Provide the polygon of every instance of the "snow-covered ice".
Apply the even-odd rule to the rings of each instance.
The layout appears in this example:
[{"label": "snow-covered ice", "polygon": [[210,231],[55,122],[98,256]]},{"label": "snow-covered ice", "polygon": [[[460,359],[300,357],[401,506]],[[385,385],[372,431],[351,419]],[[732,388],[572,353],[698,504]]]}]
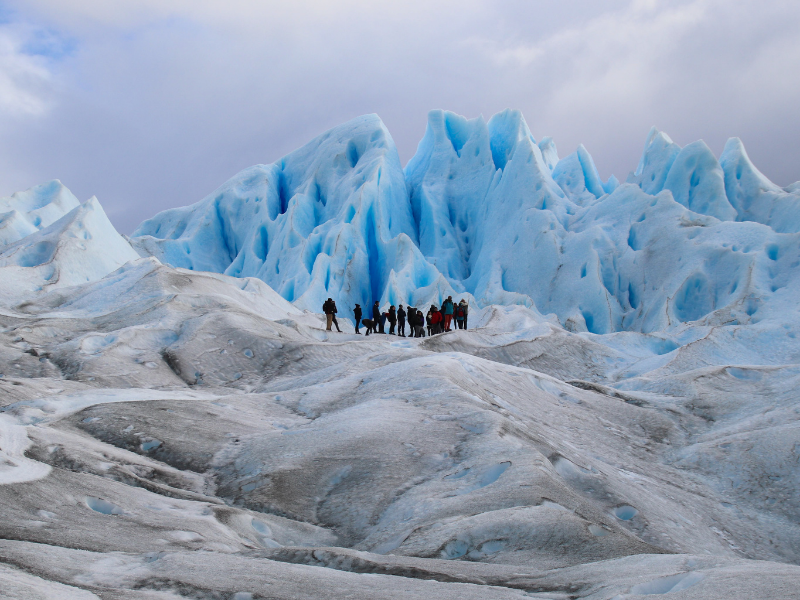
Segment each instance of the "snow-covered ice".
[{"label": "snow-covered ice", "polygon": [[[144,223],[129,240],[114,230],[96,198],[82,204],[57,181],[0,200],[0,596],[15,598],[519,598],[633,600],[655,596],[704,599],[797,598],[800,575],[800,357],[798,305],[800,254],[798,187],[778,188],[755,169],[738,139],[729,142],[719,160],[702,141],[681,148],[656,129],[649,134],[641,162],[625,183],[601,179],[586,147],[560,159],[553,139],[536,140],[519,112],[505,111],[486,121],[434,110],[416,156],[403,170],[388,131],[376,116],[362,117],[332,130],[272,165],[251,166],[195,206],[167,211]],[[448,295],[470,299],[469,329],[421,339],[352,335],[352,303],[426,304]],[[329,295],[337,301],[342,334],[325,332],[321,303]]]}]

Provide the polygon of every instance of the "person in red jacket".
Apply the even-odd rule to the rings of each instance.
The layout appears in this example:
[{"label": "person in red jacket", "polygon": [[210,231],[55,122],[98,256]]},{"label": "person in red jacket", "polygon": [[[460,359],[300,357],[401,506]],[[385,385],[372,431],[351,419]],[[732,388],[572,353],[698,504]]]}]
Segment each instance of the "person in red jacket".
[{"label": "person in red jacket", "polygon": [[433,308],[431,312],[431,333],[434,334],[440,333],[442,329],[442,324],[443,318],[441,313],[437,308]]}]

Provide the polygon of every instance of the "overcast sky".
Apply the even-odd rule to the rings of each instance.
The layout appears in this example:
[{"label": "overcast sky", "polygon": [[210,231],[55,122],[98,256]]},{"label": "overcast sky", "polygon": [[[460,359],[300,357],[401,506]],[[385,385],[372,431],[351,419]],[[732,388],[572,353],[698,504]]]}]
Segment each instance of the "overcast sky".
[{"label": "overcast sky", "polygon": [[0,0],[0,196],[58,177],[82,200],[96,194],[119,231],[130,233],[139,222],[161,210],[196,202],[245,166],[272,162],[329,128],[364,113],[378,113],[392,133],[404,165],[410,159],[425,129],[427,111],[437,107],[486,118],[507,107],[521,109],[535,137],[553,136],[562,157],[583,143],[593,156],[604,180],[612,173],[622,180],[636,167],[648,129],[654,124],[682,145],[703,138],[718,156],[728,136],[741,136],[756,166],[782,187],[800,179],[800,5],[797,0],[405,0],[401,1],[227,0]]}]

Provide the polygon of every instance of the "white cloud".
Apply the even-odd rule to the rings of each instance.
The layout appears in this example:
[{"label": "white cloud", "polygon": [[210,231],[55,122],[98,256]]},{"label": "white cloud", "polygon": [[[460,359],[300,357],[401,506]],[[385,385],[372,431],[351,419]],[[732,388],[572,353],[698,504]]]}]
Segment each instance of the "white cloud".
[{"label": "white cloud", "polygon": [[507,96],[517,98],[535,133],[554,135],[563,152],[585,142],[603,171],[623,177],[633,166],[647,130],[652,124],[665,129],[682,144],[703,137],[719,151],[727,136],[741,136],[761,157],[761,165],[784,184],[800,175],[797,166],[800,151],[784,132],[800,133],[800,119],[793,108],[800,100],[800,40],[796,33],[800,26],[800,4],[791,2],[764,2],[760,0],[634,0],[628,4],[531,40],[520,36],[509,38],[483,36],[472,44],[500,70],[509,74],[504,83]]},{"label": "white cloud", "polygon": [[505,46],[495,41],[484,41],[483,48],[499,68],[518,69],[540,85],[546,84],[549,109],[564,114],[580,112],[590,103],[595,106],[599,102],[635,105],[646,101],[664,82],[664,77],[670,69],[670,57],[679,50],[687,37],[708,17],[708,0],[697,0],[682,4],[658,2],[654,0],[636,0],[623,10],[604,14],[578,26],[566,28],[536,42],[518,42]]},{"label": "white cloud", "polygon": [[25,54],[21,49],[22,44],[19,36],[15,32],[0,28],[0,113],[7,117],[13,117],[21,115],[42,115],[48,110],[50,103],[47,98],[47,93],[52,76],[40,58]]},{"label": "white cloud", "polygon": [[[800,102],[800,3],[756,0],[574,0],[444,0],[436,1],[296,0],[289,2],[242,0],[18,0],[15,18],[17,38],[0,36],[0,121],[5,125],[0,150],[0,195],[58,176],[82,198],[96,194],[124,232],[158,210],[195,201],[243,167],[276,159],[328,128],[364,112],[378,112],[388,125],[405,161],[409,159],[424,132],[426,111],[443,107],[469,116],[488,115],[507,107],[521,108],[536,136],[553,135],[563,154],[585,142],[605,176],[613,172],[622,178],[636,165],[646,132],[655,123],[682,144],[703,136],[717,150],[728,135],[742,135],[755,162],[782,185],[800,177],[799,118],[794,107]],[[32,57],[22,51],[26,26],[75,43],[62,57]]]}]

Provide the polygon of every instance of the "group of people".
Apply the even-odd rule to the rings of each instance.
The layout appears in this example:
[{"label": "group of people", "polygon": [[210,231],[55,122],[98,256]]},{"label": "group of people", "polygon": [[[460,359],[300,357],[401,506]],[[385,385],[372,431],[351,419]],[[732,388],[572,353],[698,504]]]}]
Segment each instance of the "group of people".
[{"label": "group of people", "polygon": [[[386,334],[386,321],[390,324],[388,334],[406,337],[406,323],[409,327],[409,337],[425,337],[427,331],[428,336],[451,331],[453,327],[466,330],[468,321],[469,305],[463,298],[459,303],[455,303],[450,295],[440,306],[431,305],[426,315],[417,307],[407,307],[391,305],[387,312],[381,312],[378,300],[373,304],[371,318],[361,318],[364,316],[360,305],[356,304],[353,311],[355,319],[355,334],[361,334],[360,325],[366,327],[366,335],[373,333]],[[335,318],[336,308],[335,303],[331,298],[322,306],[327,318],[327,330],[331,331],[331,325],[336,324],[337,331],[341,331]]]},{"label": "group of people", "polygon": [[[458,304],[454,303],[451,295],[441,304],[441,308],[432,304],[426,314],[416,307],[390,306],[389,311],[381,312],[379,301],[375,301],[372,308],[372,318],[362,319],[363,313],[360,305],[356,304],[353,311],[355,319],[355,333],[360,335],[360,325],[366,327],[366,335],[373,333],[386,334],[385,325],[388,320],[389,326],[388,334],[406,337],[406,323],[409,327],[409,337],[425,337],[427,331],[428,336],[451,331],[453,327],[460,329],[467,329],[469,309],[469,304],[462,298]],[[322,307],[326,317],[326,331],[332,331],[332,325],[341,333],[336,316],[338,310],[332,298],[328,298]]]}]

